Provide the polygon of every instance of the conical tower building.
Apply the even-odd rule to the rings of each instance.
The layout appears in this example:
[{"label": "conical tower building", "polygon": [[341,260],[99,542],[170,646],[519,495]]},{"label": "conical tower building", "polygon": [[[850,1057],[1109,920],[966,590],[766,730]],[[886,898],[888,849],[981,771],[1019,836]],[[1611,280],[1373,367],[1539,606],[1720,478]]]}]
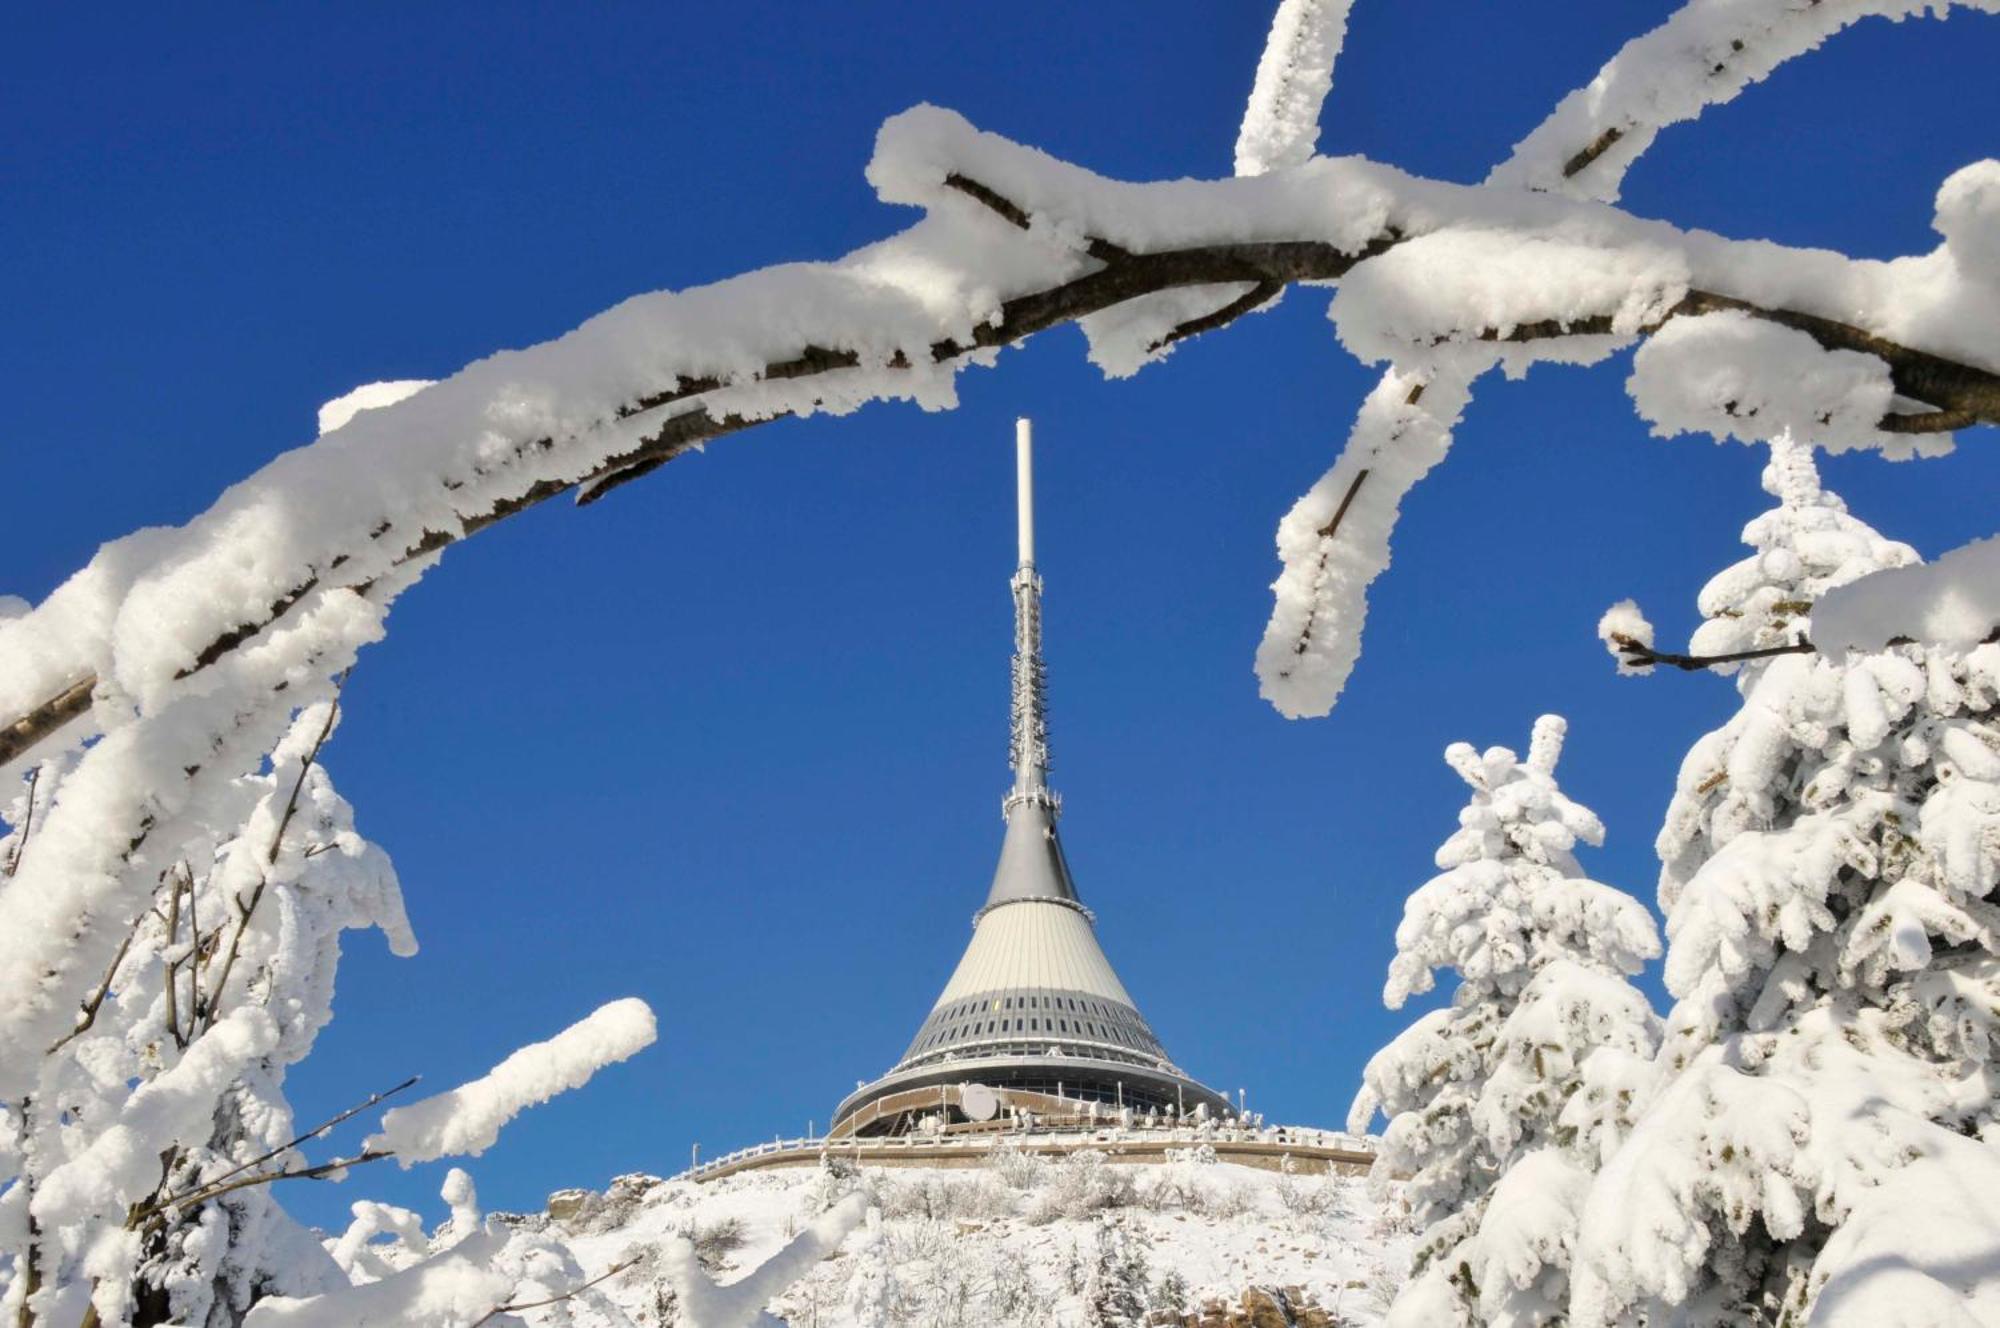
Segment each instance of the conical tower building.
[{"label": "conical tower building", "polygon": [[1045,671],[1041,652],[1040,579],[1035,568],[1031,432],[1026,419],[1017,423],[1019,564],[1011,583],[1015,615],[1015,646],[1012,664],[1012,786],[1003,803],[1005,832],[998,865],[965,953],[900,1061],[882,1078],[859,1087],[836,1108],[831,1137],[901,1133],[926,1117],[956,1123],[989,1120],[1004,1106],[1046,1115],[1081,1114],[1107,1107],[1180,1114],[1226,1112],[1228,1100],[1188,1077],[1174,1065],[1097,943],[1094,915],[1080,902],[1057,831],[1062,801],[1049,785]]}]

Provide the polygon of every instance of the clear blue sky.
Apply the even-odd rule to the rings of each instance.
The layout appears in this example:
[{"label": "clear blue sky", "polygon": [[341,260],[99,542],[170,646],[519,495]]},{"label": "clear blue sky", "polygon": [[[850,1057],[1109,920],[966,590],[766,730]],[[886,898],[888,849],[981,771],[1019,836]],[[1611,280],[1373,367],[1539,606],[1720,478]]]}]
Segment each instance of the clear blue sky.
[{"label": "clear blue sky", "polygon": [[[293,1083],[302,1116],[322,1115],[415,1071],[442,1088],[617,995],[643,995],[661,1015],[657,1048],[521,1121],[473,1169],[489,1206],[538,1207],[545,1193],[801,1130],[897,1057],[953,965],[993,866],[1005,778],[1011,418],[1038,418],[1055,752],[1071,861],[1113,960],[1179,1062],[1279,1119],[1337,1124],[1367,1055],[1406,1020],[1378,1003],[1395,921],[1462,801],[1439,753],[1450,740],[1519,745],[1542,710],[1572,717],[1564,783],[1611,826],[1594,873],[1651,899],[1651,842],[1682,750],[1734,700],[1720,679],[1617,680],[1592,631],[1608,602],[1637,594],[1671,641],[1685,638],[1695,593],[1764,502],[1751,449],[1648,439],[1622,394],[1626,361],[1485,386],[1450,461],[1412,496],[1357,676],[1331,720],[1288,724],[1258,702],[1249,661],[1266,613],[1275,520],[1330,460],[1372,375],[1333,343],[1320,294],[1293,291],[1280,310],[1193,345],[1131,382],[1102,383],[1064,330],[965,377],[954,414],[895,407],[755,430],[579,512],[557,503],[458,548],[396,607],[388,641],[364,654],[329,768],[399,868],[423,953],[397,962],[373,936],[350,939],[333,1026]],[[0,63],[0,590],[40,598],[111,536],[192,516],[225,484],[310,435],[316,404],[370,379],[444,375],[485,352],[544,340],[629,294],[842,251],[906,224],[861,178],[878,122],[922,99],[1114,176],[1224,173],[1269,10],[1256,1],[916,7],[872,1],[842,5],[270,6],[16,12]],[[1629,182],[1627,205],[1680,223],[1882,256],[1928,249],[1932,193],[1949,170],[2000,149],[2000,21],[1863,27],[1695,126],[1670,132]],[[1666,4],[1360,0],[1321,146],[1472,180]],[[1989,429],[1940,462],[1837,458],[1827,471],[1862,516],[1931,553],[1992,529],[2000,445]],[[438,1215],[436,1166],[292,1192],[295,1212],[336,1225],[354,1198],[390,1197]]]}]

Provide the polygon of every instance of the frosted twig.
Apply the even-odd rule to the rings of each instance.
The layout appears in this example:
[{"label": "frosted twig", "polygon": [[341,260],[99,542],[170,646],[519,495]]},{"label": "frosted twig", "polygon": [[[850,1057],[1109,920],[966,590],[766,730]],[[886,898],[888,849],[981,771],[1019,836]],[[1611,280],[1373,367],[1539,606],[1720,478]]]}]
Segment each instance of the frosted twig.
[{"label": "frosted twig", "polygon": [[517,1302],[499,1305],[471,1324],[470,1328],[479,1328],[501,1314],[547,1306],[569,1300],[636,1265],[640,1260],[635,1257],[613,1266],[601,1274],[565,1292],[541,1300]]},{"label": "frosted twig", "polygon": [[51,1055],[92,1026],[103,1003],[107,996],[116,973],[129,951],[132,942],[146,915],[142,913],[121,943],[95,992],[84,1004],[78,1024],[48,1049]]},{"label": "frosted twig", "polygon": [[[399,1093],[409,1089],[420,1081],[420,1076],[413,1075],[395,1086],[375,1093],[365,1100],[344,1110],[280,1146],[248,1160],[200,1185],[186,1194],[161,1200],[157,1206],[162,1208],[184,1204],[200,1197],[203,1192],[325,1134],[356,1115]],[[296,1175],[304,1173],[278,1173]]]},{"label": "frosted twig", "polygon": [[[213,1027],[220,1008],[220,998],[226,987],[239,951],[242,939],[268,886],[270,868],[275,865],[285,832],[295,814],[304,783],[333,727],[339,711],[339,699],[352,670],[343,670],[334,681],[334,698],[328,705],[325,720],[304,758],[265,856],[265,867],[246,904],[239,902],[240,916],[206,1011],[196,1009],[207,1027]],[[198,974],[198,964],[193,971]]]},{"label": "frosted twig", "polygon": [[10,877],[15,874],[33,824],[36,794],[42,767],[37,766],[30,772],[26,808],[21,826],[13,845],[4,869],[0,874]]},{"label": "frosted twig", "polygon": [[339,1158],[302,1169],[264,1172],[242,1177],[228,1183],[211,1185],[185,1195],[161,1201],[148,1217],[159,1217],[169,1210],[207,1201],[228,1192],[289,1179],[318,1179],[352,1167],[394,1156],[391,1151],[366,1151],[348,1158]]},{"label": "frosted twig", "polygon": [[[178,1009],[178,975],[179,959],[168,961],[163,958],[165,1011],[168,1030],[179,1049],[186,1050],[187,1040],[181,1028]],[[170,950],[177,940],[183,879],[176,875],[172,881],[164,947]],[[176,866],[182,871],[188,871],[183,861]],[[198,933],[193,939],[197,950],[199,945]]]}]

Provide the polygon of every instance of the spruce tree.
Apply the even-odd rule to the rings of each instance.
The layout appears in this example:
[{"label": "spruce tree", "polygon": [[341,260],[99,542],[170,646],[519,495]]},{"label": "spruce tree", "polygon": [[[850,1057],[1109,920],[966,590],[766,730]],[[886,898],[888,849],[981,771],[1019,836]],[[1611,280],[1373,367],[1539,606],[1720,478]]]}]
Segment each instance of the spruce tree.
[{"label": "spruce tree", "polygon": [[[1803,652],[1747,661],[1735,671],[1743,708],[1688,753],[1660,841],[1660,904],[1668,920],[1667,986],[1674,997],[1655,1083],[1631,1139],[1601,1174],[1589,1201],[1574,1310],[1579,1323],[1797,1324],[1977,1322],[2000,1313],[2000,1278],[1990,1259],[1966,1258],[1966,1233],[1992,1229],[2000,1159],[1985,1140],[1994,1125],[1995,1028],[2000,1021],[2000,909],[1988,900],[2000,876],[2000,646],[1965,651],[1903,644],[1837,658]],[[1753,552],[1704,587],[1691,652],[1705,656],[1808,642],[1816,597],[1860,575],[1917,561],[1910,548],[1881,537],[1820,486],[1810,447],[1785,435],[1774,442],[1764,485],[1780,502],[1744,530]]]},{"label": "spruce tree", "polygon": [[1408,900],[1384,997],[1391,1009],[1432,988],[1436,970],[1452,970],[1460,979],[1450,1005],[1426,1014],[1370,1061],[1348,1123],[1358,1132],[1379,1109],[1389,1118],[1373,1176],[1385,1186],[1401,1176],[1420,1232],[1411,1273],[1390,1314],[1392,1325],[1533,1324],[1556,1318],[1566,1297],[1569,1257],[1590,1175],[1627,1125],[1631,1091],[1658,1044],[1657,1021],[1644,997],[1624,980],[1660,952],[1654,922],[1636,899],[1584,876],[1571,851],[1578,842],[1601,844],[1604,829],[1595,814],[1563,795],[1553,776],[1566,728],[1560,716],[1537,721],[1527,760],[1498,746],[1480,754],[1462,742],[1447,749],[1446,760],[1473,791],[1456,831],[1435,854],[1441,872]]}]

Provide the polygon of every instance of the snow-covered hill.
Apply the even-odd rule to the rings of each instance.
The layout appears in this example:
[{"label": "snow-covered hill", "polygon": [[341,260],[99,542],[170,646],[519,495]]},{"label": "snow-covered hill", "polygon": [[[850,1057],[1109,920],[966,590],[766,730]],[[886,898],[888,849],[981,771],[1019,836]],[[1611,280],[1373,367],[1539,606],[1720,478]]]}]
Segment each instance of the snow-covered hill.
[{"label": "snow-covered hill", "polygon": [[1375,1324],[1405,1258],[1407,1238],[1362,1178],[1301,1171],[1284,1174],[1214,1161],[1211,1150],[1191,1149],[1169,1162],[1132,1166],[1089,1150],[1055,1161],[1003,1146],[981,1166],[966,1168],[856,1168],[850,1164],[752,1171],[704,1183],[623,1176],[603,1193],[570,1190],[552,1197],[547,1224],[592,1276],[632,1259],[633,1266],[564,1306],[525,1315],[531,1322],[591,1328],[610,1302],[638,1325],[673,1325],[678,1317],[663,1261],[670,1236],[688,1237],[716,1279],[727,1282],[763,1262],[821,1213],[855,1190],[865,1191],[874,1210],[867,1223],[770,1306],[794,1328],[979,1328],[1166,1324],[1274,1327]]}]

